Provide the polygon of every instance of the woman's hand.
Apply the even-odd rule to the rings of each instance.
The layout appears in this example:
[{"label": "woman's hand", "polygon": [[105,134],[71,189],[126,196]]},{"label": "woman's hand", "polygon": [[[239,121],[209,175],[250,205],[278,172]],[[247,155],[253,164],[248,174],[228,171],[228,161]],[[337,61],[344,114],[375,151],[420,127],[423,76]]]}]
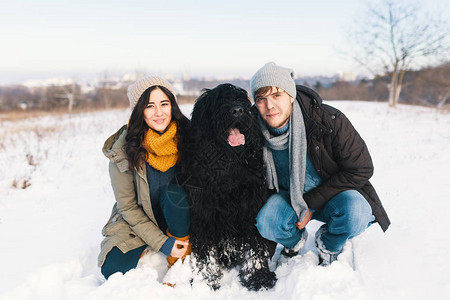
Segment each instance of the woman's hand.
[{"label": "woman's hand", "polygon": [[301,230],[305,228],[308,223],[311,219],[313,214],[311,210],[308,209],[307,213],[305,215],[304,219],[300,222],[295,223],[295,226],[299,228]]},{"label": "woman's hand", "polygon": [[171,256],[174,257],[180,258],[184,256],[187,250],[189,244],[189,240],[184,241],[176,240],[175,241],[175,242],[171,252]]}]

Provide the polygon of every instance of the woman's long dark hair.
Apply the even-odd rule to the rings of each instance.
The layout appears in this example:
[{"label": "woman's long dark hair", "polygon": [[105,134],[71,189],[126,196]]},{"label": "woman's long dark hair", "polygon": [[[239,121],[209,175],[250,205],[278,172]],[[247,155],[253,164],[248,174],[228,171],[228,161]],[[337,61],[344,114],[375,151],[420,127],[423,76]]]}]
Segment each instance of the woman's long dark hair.
[{"label": "woman's long dark hair", "polygon": [[145,135],[149,127],[144,119],[144,111],[147,107],[150,95],[152,91],[158,88],[162,90],[169,99],[171,104],[172,118],[177,124],[177,132],[176,134],[178,142],[177,147],[180,160],[184,153],[182,152],[183,136],[188,133],[189,124],[190,122],[188,118],[183,115],[177,103],[173,94],[166,88],[162,86],[153,86],[146,89],[139,99],[131,114],[127,130],[125,149],[129,162],[129,169],[132,171],[137,170],[141,167],[143,162],[147,159],[147,152],[142,145]]}]

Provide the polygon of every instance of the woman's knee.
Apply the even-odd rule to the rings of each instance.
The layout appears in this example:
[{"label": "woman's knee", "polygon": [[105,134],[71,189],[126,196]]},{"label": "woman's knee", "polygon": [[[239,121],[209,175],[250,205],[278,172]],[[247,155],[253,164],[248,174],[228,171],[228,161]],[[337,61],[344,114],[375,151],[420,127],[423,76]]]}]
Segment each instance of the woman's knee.
[{"label": "woman's knee", "polygon": [[101,272],[103,276],[104,276],[107,281],[111,275],[119,271],[117,267],[118,266],[113,266],[112,264],[108,263],[105,260],[105,262],[101,267]]},{"label": "woman's knee", "polygon": [[162,208],[164,212],[169,212],[175,210],[187,211],[188,214],[189,209],[189,205],[186,193],[182,187],[176,184],[170,184],[166,188],[162,190],[160,202]]},{"label": "woman's knee", "polygon": [[[113,253],[112,256],[110,251],[106,257],[105,261],[101,267],[101,272],[105,278],[106,279],[108,279],[111,275],[115,273],[120,272],[123,274],[130,270],[125,270],[125,265],[121,264],[119,260],[115,259],[116,257]],[[116,249],[119,251],[121,251],[114,247],[113,250]]]},{"label": "woman's knee", "polygon": [[124,254],[118,247],[114,247],[109,251],[101,268],[101,272],[107,280],[112,274],[119,272],[123,274],[136,267],[140,257],[147,246],[145,245],[138,248],[131,250]]},{"label": "woman's knee", "polygon": [[190,223],[189,209],[189,205],[186,194],[183,188],[179,185],[171,184],[166,189],[162,191],[161,198],[161,205],[166,222],[170,233],[177,237],[183,237],[187,235],[189,231]]}]

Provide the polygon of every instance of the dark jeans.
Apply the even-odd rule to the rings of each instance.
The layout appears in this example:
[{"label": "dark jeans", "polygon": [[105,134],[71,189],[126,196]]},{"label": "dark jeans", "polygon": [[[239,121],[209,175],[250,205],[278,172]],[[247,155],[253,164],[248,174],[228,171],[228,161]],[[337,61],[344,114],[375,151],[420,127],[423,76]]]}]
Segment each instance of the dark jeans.
[{"label": "dark jeans", "polygon": [[167,188],[162,191],[160,202],[161,207],[164,214],[168,229],[171,234],[176,237],[184,237],[189,234],[190,222],[189,209],[189,205],[186,194],[183,188],[176,184],[170,184]]},{"label": "dark jeans", "polygon": [[142,253],[148,245],[144,245],[140,247],[129,251],[124,254],[118,247],[113,247],[107,255],[105,260],[101,268],[101,272],[106,279],[111,275],[117,272],[125,273],[130,270],[136,267]]},{"label": "dark jeans", "polygon": [[[190,223],[189,212],[189,206],[186,195],[182,187],[172,184],[162,191],[160,203],[169,231],[174,237],[183,237],[188,235]],[[141,256],[147,245],[144,245],[140,247],[124,253],[116,247],[113,247],[106,257],[104,263],[101,268],[102,273],[107,280],[111,274],[118,272],[124,273],[136,267]]]}]

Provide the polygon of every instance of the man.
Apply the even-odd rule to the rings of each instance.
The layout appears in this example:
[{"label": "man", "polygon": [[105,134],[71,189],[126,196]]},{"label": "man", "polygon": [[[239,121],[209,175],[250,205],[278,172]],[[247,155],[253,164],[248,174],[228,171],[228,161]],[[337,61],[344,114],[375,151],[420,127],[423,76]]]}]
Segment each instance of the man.
[{"label": "man", "polygon": [[256,72],[250,82],[251,93],[259,113],[260,127],[265,138],[264,155],[268,187],[274,191],[258,214],[256,226],[263,237],[281,244],[285,247],[283,254],[290,256],[296,255],[306,241],[307,235],[305,227],[312,218],[325,223],[317,231],[315,238],[321,265],[328,265],[336,260],[347,240],[359,235],[373,222],[378,222],[384,232],[388,228],[390,221],[369,179],[373,173],[373,164],[366,145],[345,115],[333,107],[323,104],[320,96],[311,89],[295,85],[293,70],[269,62]]}]

